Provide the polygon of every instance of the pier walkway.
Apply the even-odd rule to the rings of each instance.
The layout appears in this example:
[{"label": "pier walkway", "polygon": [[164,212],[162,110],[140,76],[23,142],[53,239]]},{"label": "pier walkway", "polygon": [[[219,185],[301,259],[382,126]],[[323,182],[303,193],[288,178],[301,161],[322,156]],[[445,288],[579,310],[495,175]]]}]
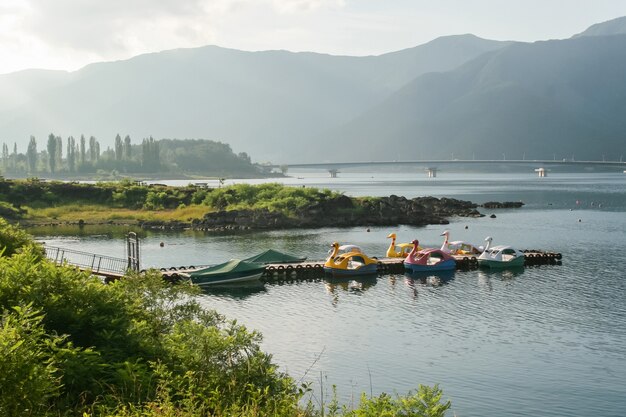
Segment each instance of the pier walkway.
[{"label": "pier walkway", "polygon": [[[98,276],[104,277],[107,282],[122,278],[130,271],[145,272],[145,270],[140,270],[138,251],[129,250],[130,255],[126,259],[52,246],[44,245],[46,258],[59,265],[70,265]],[[267,264],[262,280],[267,281],[273,281],[287,279],[304,279],[324,276],[323,264],[324,260],[308,261],[289,263]],[[525,266],[546,265],[561,265],[561,254],[536,250],[524,250],[525,256]],[[403,258],[378,258],[378,273],[382,275],[404,273]],[[186,266],[163,268],[159,269],[165,279],[174,282],[184,278],[186,274],[207,266]],[[455,255],[457,270],[471,270],[479,268],[476,256]]]},{"label": "pier walkway", "polygon": [[95,275],[102,276],[106,278],[118,279],[124,276],[128,271],[133,269],[128,259],[118,258],[70,249],[46,245],[44,245],[46,258],[58,265],[69,265],[74,266],[83,271],[88,271]]}]

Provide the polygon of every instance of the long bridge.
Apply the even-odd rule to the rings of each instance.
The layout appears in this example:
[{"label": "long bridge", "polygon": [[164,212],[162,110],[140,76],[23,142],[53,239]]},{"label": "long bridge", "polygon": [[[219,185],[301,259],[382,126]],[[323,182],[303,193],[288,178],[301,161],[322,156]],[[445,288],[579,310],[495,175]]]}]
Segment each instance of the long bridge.
[{"label": "long bridge", "polygon": [[552,160],[532,160],[524,159],[518,160],[512,159],[484,160],[470,159],[472,160],[452,159],[448,160],[444,159],[435,159],[431,160],[415,160],[371,161],[339,162],[301,163],[274,165],[268,165],[267,167],[273,169],[279,169],[284,171],[292,168],[311,169],[320,169],[327,170],[331,177],[336,177],[342,168],[368,167],[391,166],[397,167],[402,166],[423,166],[429,178],[435,178],[440,166],[469,165],[473,166],[480,165],[488,165],[527,166],[533,169],[541,177],[545,177],[549,171],[549,167],[575,167],[614,168],[622,170],[626,173],[626,162],[621,161],[572,160],[574,159]]}]

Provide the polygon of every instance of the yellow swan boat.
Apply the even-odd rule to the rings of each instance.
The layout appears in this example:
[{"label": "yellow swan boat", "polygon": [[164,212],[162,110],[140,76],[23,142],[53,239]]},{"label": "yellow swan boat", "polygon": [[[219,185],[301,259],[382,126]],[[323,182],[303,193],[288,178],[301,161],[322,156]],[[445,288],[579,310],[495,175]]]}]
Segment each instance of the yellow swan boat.
[{"label": "yellow swan boat", "polygon": [[[403,243],[396,245],[396,233],[391,233],[386,237],[393,239],[386,253],[386,257],[395,258],[395,257],[404,258],[413,250],[414,246],[412,243]],[[418,247],[418,251],[423,249],[420,247]]]},{"label": "yellow swan boat", "polygon": [[[335,241],[331,246],[331,252],[324,265],[324,271],[336,277],[373,274],[377,273],[378,268],[378,264],[377,260],[371,258],[362,253],[357,247],[341,246]],[[347,247],[351,250],[344,251]],[[343,250],[345,253],[338,253]]]}]

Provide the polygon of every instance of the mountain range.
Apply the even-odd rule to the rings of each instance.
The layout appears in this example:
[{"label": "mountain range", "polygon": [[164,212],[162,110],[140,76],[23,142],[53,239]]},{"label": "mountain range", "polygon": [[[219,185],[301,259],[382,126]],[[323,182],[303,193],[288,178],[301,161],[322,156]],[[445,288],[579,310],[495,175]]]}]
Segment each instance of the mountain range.
[{"label": "mountain range", "polygon": [[626,17],[593,26],[572,38],[529,43],[492,41],[468,35],[442,37],[417,47],[377,56],[355,57],[281,51],[248,52],[211,46],[146,54],[122,61],[91,64],[75,72],[32,70],[0,75],[0,142],[15,143],[24,150],[31,134],[43,142],[50,132],[63,136],[95,135],[105,147],[112,144],[116,134],[130,135],[135,143],[151,135],[156,138],[205,138],[229,143],[236,152],[247,152],[256,161],[272,161],[278,163],[445,158],[532,158],[619,159],[626,151]]}]

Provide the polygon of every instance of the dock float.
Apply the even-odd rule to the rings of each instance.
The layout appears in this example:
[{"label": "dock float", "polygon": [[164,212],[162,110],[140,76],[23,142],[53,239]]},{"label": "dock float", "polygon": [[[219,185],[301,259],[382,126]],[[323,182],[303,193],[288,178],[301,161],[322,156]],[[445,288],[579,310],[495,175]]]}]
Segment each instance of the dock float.
[{"label": "dock float", "polygon": [[[323,267],[325,260],[318,261],[309,261],[288,263],[272,264],[267,264],[262,280],[268,282],[290,279],[307,279],[321,277],[325,276]],[[525,258],[524,266],[528,267],[542,265],[562,265],[562,256],[560,253],[548,252],[537,250],[524,250]],[[403,262],[404,258],[378,258],[378,273],[381,275],[398,274],[402,274],[405,270]],[[458,255],[453,255],[456,261],[456,270],[473,270],[478,269],[478,260],[476,256]],[[187,267],[181,266],[182,267],[161,268],[164,278],[169,281],[176,281],[180,279],[180,273],[188,273],[201,268],[192,266]]]}]

